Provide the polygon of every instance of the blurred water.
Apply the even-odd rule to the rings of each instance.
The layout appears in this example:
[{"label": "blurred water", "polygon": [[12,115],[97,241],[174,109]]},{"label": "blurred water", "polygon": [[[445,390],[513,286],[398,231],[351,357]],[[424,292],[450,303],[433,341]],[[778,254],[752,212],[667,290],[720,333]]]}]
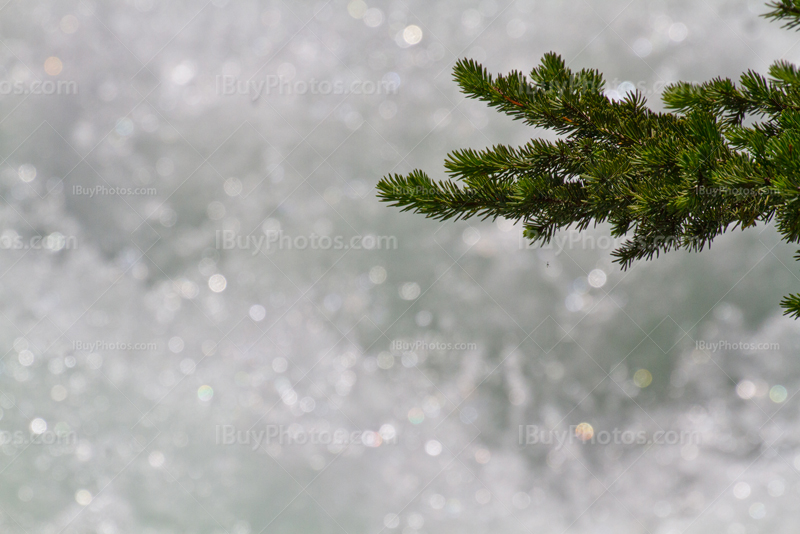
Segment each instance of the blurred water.
[{"label": "blurred water", "polygon": [[[573,68],[596,67],[606,73],[609,91],[645,90],[655,108],[663,82],[737,75],[750,67],[763,72],[774,58],[798,59],[798,36],[758,18],[759,1],[673,1],[536,2],[529,0],[344,2],[126,0],[115,2],[10,0],[0,11],[1,255],[3,372],[0,376],[0,524],[3,532],[140,533],[380,532],[425,533],[501,532],[728,533],[786,532],[798,519],[800,452],[797,419],[797,323],[780,317],[778,301],[799,284],[791,250],[770,226],[724,237],[703,255],[675,253],[623,273],[610,264],[607,228],[561,236],[561,246],[529,250],[507,221],[441,224],[379,205],[373,186],[383,174],[425,168],[440,178],[445,151],[501,143],[518,144],[537,134],[459,95],[449,73],[457,57],[475,57],[493,71],[530,70],[547,50],[559,51]],[[624,443],[633,432],[670,437],[670,444]]]}]

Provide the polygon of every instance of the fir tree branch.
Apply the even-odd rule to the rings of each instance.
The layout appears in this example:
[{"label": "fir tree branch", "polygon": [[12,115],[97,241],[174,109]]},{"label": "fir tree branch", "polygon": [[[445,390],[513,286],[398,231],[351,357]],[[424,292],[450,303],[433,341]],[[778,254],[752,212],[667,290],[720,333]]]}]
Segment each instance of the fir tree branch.
[{"label": "fir tree branch", "polygon": [[784,28],[788,28],[793,29],[800,26],[800,1],[796,0],[781,0],[772,2],[767,5],[773,10],[761,16],[775,20],[785,20]]},{"label": "fir tree branch", "polygon": [[[498,145],[481,150],[465,149],[451,152],[444,163],[450,180],[436,183],[421,171],[385,177],[377,186],[381,201],[437,219],[488,218],[502,217],[524,222],[525,236],[536,243],[547,243],[559,230],[608,222],[613,236],[629,238],[612,254],[624,269],[639,259],[652,259],[677,248],[700,251],[725,232],[775,220],[777,228],[787,242],[800,242],[800,69],[783,60],[771,65],[768,77],[752,71],[744,72],[737,83],[720,77],[701,84],[677,83],[665,89],[663,99],[671,113],[653,113],[640,93],[630,94],[620,101],[613,101],[605,95],[603,75],[589,68],[573,73],[556,53],[548,53],[528,77],[518,72],[494,76],[472,59],[459,60],[453,74],[463,93],[531,126],[548,129],[562,137],[554,142],[536,139],[519,148]],[[787,20],[790,27],[800,26],[800,0],[772,2],[769,17]],[[800,296],[790,296],[782,303],[788,313],[800,318]]]}]

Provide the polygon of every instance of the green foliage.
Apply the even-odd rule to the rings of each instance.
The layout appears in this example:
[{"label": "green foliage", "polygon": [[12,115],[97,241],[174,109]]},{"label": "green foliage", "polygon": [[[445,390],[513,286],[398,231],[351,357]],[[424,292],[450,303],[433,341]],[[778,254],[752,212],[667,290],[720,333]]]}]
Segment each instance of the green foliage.
[{"label": "green foliage", "polygon": [[784,27],[793,29],[800,26],[800,3],[796,0],[781,0],[768,3],[768,6],[774,10],[764,15],[767,17],[772,19],[785,21]]},{"label": "green foliage", "polygon": [[[768,78],[748,70],[737,82],[719,77],[703,84],[677,83],[666,88],[662,99],[671,113],[651,112],[643,95],[634,91],[618,102],[605,96],[603,76],[595,70],[571,71],[559,56],[550,52],[528,76],[516,71],[495,77],[474,60],[459,60],[453,74],[463,93],[531,126],[552,130],[561,136],[557,141],[534,139],[520,148],[499,145],[483,150],[464,149],[451,153],[444,164],[450,179],[438,183],[417,169],[407,176],[387,175],[377,186],[380,200],[439,220],[501,217],[523,222],[527,239],[545,244],[560,230],[574,226],[582,230],[593,224],[609,222],[613,236],[628,238],[612,255],[625,269],[638,259],[650,259],[673,249],[701,250],[726,231],[773,220],[786,241],[796,243],[800,236],[800,69],[782,60],[771,66]],[[772,2],[767,17],[784,21],[788,28],[800,27],[800,0]],[[782,301],[785,313],[800,319],[800,295],[792,295]]]}]

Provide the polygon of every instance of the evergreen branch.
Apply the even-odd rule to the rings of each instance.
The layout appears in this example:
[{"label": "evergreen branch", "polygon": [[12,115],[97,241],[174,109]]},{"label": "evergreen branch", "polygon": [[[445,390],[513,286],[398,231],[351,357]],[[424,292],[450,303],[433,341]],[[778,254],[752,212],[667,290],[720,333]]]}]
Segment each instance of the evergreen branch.
[{"label": "evergreen branch", "polygon": [[508,193],[501,188],[496,188],[488,181],[479,188],[459,188],[457,184],[451,181],[435,182],[422,172],[417,170],[404,177],[400,175],[389,175],[378,183],[379,198],[393,206],[401,207],[403,211],[412,211],[439,220],[453,219],[458,220],[477,216],[485,218],[502,216],[506,214],[505,208],[508,201]]},{"label": "evergreen branch", "polygon": [[794,294],[784,297],[780,304],[784,311],[784,315],[790,316],[795,319],[800,318],[800,295],[796,294]]},{"label": "evergreen branch", "polygon": [[800,26],[800,1],[796,0],[782,0],[771,2],[767,5],[773,10],[761,16],[775,20],[784,20],[786,21],[784,25],[785,28],[793,29]]},{"label": "evergreen branch", "polygon": [[[666,88],[662,99],[671,113],[654,113],[642,95],[635,92],[616,102],[605,96],[603,75],[589,68],[573,73],[559,56],[549,52],[527,77],[519,72],[493,76],[481,64],[465,58],[457,62],[453,74],[463,93],[529,125],[547,129],[562,137],[554,141],[535,139],[520,148],[498,145],[481,150],[463,149],[449,153],[444,165],[450,179],[436,183],[421,171],[385,177],[377,186],[381,201],[437,219],[488,218],[504,217],[524,222],[524,235],[536,243],[547,243],[557,232],[574,226],[580,230],[608,221],[613,237],[627,237],[627,241],[611,254],[624,270],[637,260],[648,260],[672,250],[702,251],[724,232],[775,220],[778,231],[788,243],[800,241],[800,69],[785,60],[772,64],[766,77],[753,71],[744,72],[737,82],[720,77],[701,84],[677,83]],[[800,26],[800,0],[773,2],[769,17],[786,20],[789,27]],[[787,314],[800,318],[800,294],[783,300]]]}]

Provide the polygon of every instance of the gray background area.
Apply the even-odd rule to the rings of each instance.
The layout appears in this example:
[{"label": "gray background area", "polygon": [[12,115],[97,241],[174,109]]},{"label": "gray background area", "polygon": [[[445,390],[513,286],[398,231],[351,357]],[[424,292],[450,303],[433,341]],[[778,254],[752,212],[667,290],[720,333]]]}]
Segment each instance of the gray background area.
[{"label": "gray background area", "polygon": [[[611,97],[640,86],[656,109],[663,83],[766,70],[775,58],[798,59],[800,36],[756,16],[767,9],[759,1],[597,1],[471,0],[313,1],[11,0],[0,9],[0,415],[0,531],[12,533],[402,533],[784,533],[798,523],[800,486],[798,323],[780,316],[780,296],[800,287],[792,250],[770,225],[724,236],[702,254],[674,253],[622,273],[611,261],[607,227],[560,236],[562,247],[529,250],[509,221],[438,223],[379,204],[373,186],[382,175],[422,168],[441,179],[447,150],[521,143],[541,134],[462,97],[450,76],[456,58],[480,59],[491,72],[528,71],[551,49],[575,68],[594,67],[605,73]],[[225,80],[283,83],[255,94],[225,94]],[[631,434],[679,436],[670,443],[623,443]],[[584,443],[574,436],[578,424],[590,424],[595,438]],[[128,194],[82,194],[93,188],[131,188]],[[325,246],[318,236],[365,246]],[[354,87],[367,91],[339,95],[325,87]],[[241,246],[225,249],[226,235],[239,235]],[[258,251],[250,240],[280,237]],[[395,92],[368,90],[388,83],[399,83]]]}]

